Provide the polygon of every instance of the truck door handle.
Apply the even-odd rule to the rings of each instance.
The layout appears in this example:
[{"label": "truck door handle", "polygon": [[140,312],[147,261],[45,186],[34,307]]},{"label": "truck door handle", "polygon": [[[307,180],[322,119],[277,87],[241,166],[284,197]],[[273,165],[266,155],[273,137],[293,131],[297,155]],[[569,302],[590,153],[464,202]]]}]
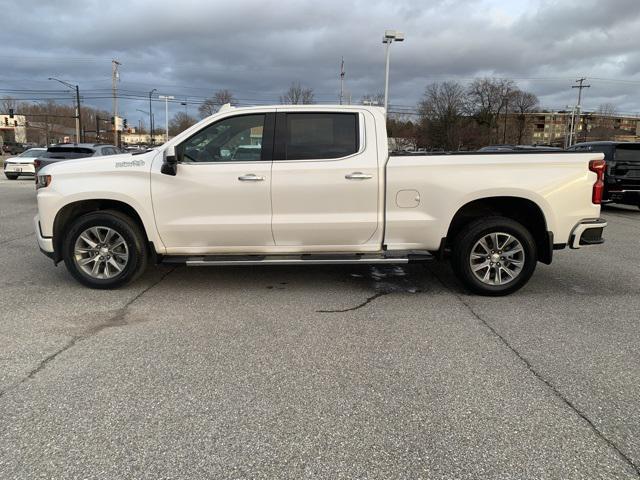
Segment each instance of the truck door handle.
[{"label": "truck door handle", "polygon": [[372,175],[361,173],[363,172],[353,172],[353,173],[345,175],[345,179],[354,180],[362,180],[371,179]]},{"label": "truck door handle", "polygon": [[238,179],[239,181],[250,182],[264,181],[266,177],[262,176],[258,176],[254,174],[244,174],[246,175],[239,176]]}]

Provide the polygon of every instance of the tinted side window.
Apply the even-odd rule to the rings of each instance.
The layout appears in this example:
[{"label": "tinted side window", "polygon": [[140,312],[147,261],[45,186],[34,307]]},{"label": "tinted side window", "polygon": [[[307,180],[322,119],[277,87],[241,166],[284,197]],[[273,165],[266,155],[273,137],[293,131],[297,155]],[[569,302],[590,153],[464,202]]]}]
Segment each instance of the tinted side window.
[{"label": "tinted side window", "polygon": [[290,160],[319,159],[332,159],[344,157],[358,152],[358,116],[354,113],[286,113],[286,124],[284,152],[285,159]]},{"label": "tinted side window", "polygon": [[94,150],[89,148],[77,147],[50,147],[47,151],[43,156],[43,158],[70,159],[89,157],[94,154]]},{"label": "tinted side window", "polygon": [[640,145],[618,145],[615,152],[615,160],[621,162],[625,162],[640,163]]},{"label": "tinted side window", "polygon": [[243,161],[258,161],[262,159],[262,149],[265,119],[265,114],[257,114],[255,115],[245,115],[227,118],[206,127],[178,146],[184,162],[220,162]]}]

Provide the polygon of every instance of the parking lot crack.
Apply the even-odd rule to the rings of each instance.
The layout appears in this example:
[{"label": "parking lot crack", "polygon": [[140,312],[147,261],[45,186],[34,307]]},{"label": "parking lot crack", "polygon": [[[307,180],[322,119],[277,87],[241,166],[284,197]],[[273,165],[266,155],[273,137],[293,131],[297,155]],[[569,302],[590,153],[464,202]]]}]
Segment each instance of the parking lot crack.
[{"label": "parking lot crack", "polygon": [[484,325],[498,341],[508,348],[529,371],[541,382],[559,399],[569,408],[582,419],[595,434],[600,439],[616,452],[619,457],[631,468],[633,469],[637,477],[640,478],[640,466],[635,463],[628,455],[624,453],[616,443],[605,435],[581,409],[564,395],[551,381],[538,372],[528,359],[522,354],[502,335],[487,321],[479,314],[475,310],[461,295],[449,288],[441,278],[433,272],[432,274],[444,288],[453,294],[479,322]]},{"label": "parking lot crack", "polygon": [[316,313],[342,313],[357,310],[367,305],[378,298],[379,298],[390,293],[391,292],[379,292],[369,297],[364,301],[357,305],[349,308],[344,309],[326,310],[317,310]]},{"label": "parking lot crack", "polygon": [[126,317],[128,309],[141,297],[150,290],[159,284],[178,267],[175,267],[162,275],[159,279],[142,290],[127,302],[112,315],[104,321],[97,325],[95,325],[81,334],[72,336],[63,346],[40,361],[37,366],[28,372],[26,376],[6,389],[0,392],[0,398],[21,385],[37,376],[41,372],[60,355],[69,350],[80,342],[94,336],[103,330],[110,327],[126,325]]}]

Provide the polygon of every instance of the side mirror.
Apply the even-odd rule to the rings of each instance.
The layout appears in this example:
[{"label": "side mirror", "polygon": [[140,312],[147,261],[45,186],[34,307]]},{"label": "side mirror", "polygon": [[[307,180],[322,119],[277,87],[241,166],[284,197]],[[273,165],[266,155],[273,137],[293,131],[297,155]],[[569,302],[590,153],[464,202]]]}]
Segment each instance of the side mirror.
[{"label": "side mirror", "polygon": [[176,150],[174,146],[171,146],[164,150],[164,157],[163,162],[161,168],[161,173],[167,175],[175,176],[177,174],[177,170],[178,158],[176,154]]}]

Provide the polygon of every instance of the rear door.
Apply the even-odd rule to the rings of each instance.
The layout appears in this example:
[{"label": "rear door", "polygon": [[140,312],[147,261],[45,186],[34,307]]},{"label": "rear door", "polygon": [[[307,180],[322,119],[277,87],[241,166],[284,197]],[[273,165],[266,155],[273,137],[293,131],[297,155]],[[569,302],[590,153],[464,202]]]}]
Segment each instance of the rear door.
[{"label": "rear door", "polygon": [[[379,174],[375,136],[367,140],[364,112],[298,111],[278,111],[276,123],[276,138],[272,170],[272,230],[276,245],[294,247],[305,251],[322,250],[332,246],[337,250],[356,249],[371,240],[378,228]],[[372,124],[374,118],[367,120]]]}]

